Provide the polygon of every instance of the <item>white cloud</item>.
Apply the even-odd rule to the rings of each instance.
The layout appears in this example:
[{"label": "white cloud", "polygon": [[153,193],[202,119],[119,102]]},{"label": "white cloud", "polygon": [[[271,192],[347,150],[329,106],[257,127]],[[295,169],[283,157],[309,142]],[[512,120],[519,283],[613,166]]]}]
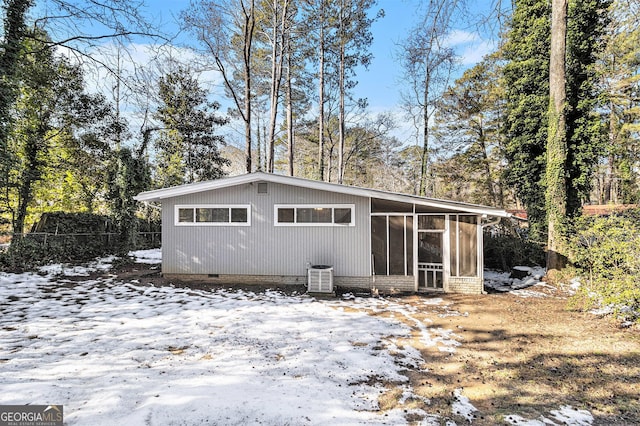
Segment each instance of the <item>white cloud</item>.
[{"label": "white cloud", "polygon": [[465,68],[476,64],[482,60],[484,56],[493,52],[496,48],[496,42],[493,40],[488,40],[484,39],[477,33],[460,30],[453,30],[448,36],[445,41],[445,46],[453,48],[460,57],[460,62]]},{"label": "white cloud", "polygon": [[472,66],[476,64],[482,60],[485,56],[495,51],[497,47],[495,41],[483,40],[478,40],[478,42],[467,45],[459,52],[461,59],[461,64],[465,66]]},{"label": "white cloud", "polygon": [[464,45],[478,41],[480,38],[478,34],[466,31],[460,30],[453,30],[446,38],[444,44],[449,47],[455,48],[455,47],[460,45]]}]

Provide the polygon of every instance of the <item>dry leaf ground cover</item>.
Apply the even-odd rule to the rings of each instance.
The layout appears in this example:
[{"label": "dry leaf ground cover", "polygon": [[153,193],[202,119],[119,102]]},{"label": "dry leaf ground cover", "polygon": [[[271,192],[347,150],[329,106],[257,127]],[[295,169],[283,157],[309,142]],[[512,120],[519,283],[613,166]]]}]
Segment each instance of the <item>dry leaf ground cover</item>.
[{"label": "dry leaf ground cover", "polygon": [[[549,417],[549,413],[563,405],[588,410],[593,416],[593,424],[610,425],[640,425],[640,335],[637,330],[618,328],[615,322],[586,313],[573,312],[567,309],[567,297],[562,292],[547,288],[545,297],[523,297],[513,294],[492,294],[481,296],[447,295],[443,297],[446,305],[440,314],[424,316],[432,321],[429,328],[453,330],[460,344],[453,353],[443,352],[437,347],[420,349],[430,369],[426,374],[410,373],[416,394],[430,399],[428,412],[448,416],[454,392],[459,388],[477,410],[469,423],[476,425],[515,424],[523,424],[522,418],[530,420]],[[418,296],[405,298],[407,303],[415,303]]]}]

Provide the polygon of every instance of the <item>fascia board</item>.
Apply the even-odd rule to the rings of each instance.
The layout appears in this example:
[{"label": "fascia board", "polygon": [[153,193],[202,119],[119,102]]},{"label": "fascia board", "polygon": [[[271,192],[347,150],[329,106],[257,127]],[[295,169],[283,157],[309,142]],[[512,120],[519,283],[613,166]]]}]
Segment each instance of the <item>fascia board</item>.
[{"label": "fascia board", "polygon": [[511,217],[509,213],[501,209],[485,206],[414,196],[384,191],[343,185],[306,179],[260,172],[251,173],[212,181],[190,184],[140,193],[133,198],[138,201],[159,201],[169,198],[255,182],[268,182],[294,186],[323,191],[370,198],[376,198],[414,204],[457,212],[471,213],[496,217]]}]

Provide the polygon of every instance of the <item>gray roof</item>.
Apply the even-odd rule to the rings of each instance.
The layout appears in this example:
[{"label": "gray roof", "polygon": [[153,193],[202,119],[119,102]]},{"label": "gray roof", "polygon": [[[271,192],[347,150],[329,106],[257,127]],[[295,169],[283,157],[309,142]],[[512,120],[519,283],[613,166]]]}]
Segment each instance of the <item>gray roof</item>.
[{"label": "gray roof", "polygon": [[408,203],[451,211],[479,214],[496,217],[507,217],[511,216],[503,209],[473,204],[418,196],[338,184],[261,172],[256,172],[247,174],[215,180],[195,183],[144,192],[134,197],[136,201],[155,202],[174,197],[235,186],[245,184],[257,182],[268,182],[336,193]]}]

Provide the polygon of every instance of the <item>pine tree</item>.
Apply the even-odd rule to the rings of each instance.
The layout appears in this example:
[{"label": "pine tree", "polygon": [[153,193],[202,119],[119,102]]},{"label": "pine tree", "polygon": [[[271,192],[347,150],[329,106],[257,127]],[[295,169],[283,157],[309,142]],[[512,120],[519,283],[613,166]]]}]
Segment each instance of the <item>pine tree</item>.
[{"label": "pine tree", "polygon": [[595,167],[605,151],[606,129],[601,117],[602,93],[597,84],[600,78],[597,72],[597,63],[604,46],[605,30],[609,22],[608,8],[610,8],[611,0],[583,0],[569,2],[568,10],[566,66],[567,108],[566,114],[568,151],[567,156],[567,213],[570,218],[580,214],[582,204],[589,199],[592,186]]},{"label": "pine tree", "polygon": [[159,79],[159,93],[161,104],[156,113],[156,117],[163,125],[161,135],[156,143],[161,161],[160,171],[164,176],[159,185],[163,186],[217,179],[225,175],[222,167],[230,163],[222,156],[218,148],[225,143],[223,137],[214,133],[216,128],[227,123],[226,119],[215,115],[220,104],[207,101],[207,94],[199,85],[197,80],[188,69],[179,66],[176,70]]},{"label": "pine tree", "polygon": [[[460,171],[461,180],[443,179],[444,183],[452,186],[469,188],[472,192],[467,200],[482,204],[503,206],[502,184],[498,175],[499,163],[502,159],[501,153],[503,138],[501,134],[503,99],[502,88],[499,81],[502,72],[497,55],[492,55],[468,70],[455,82],[454,86],[446,91],[438,104],[433,133],[438,144],[448,159],[454,154],[453,161],[449,161],[441,169],[446,173]],[[437,197],[445,196],[439,190]]]}]

